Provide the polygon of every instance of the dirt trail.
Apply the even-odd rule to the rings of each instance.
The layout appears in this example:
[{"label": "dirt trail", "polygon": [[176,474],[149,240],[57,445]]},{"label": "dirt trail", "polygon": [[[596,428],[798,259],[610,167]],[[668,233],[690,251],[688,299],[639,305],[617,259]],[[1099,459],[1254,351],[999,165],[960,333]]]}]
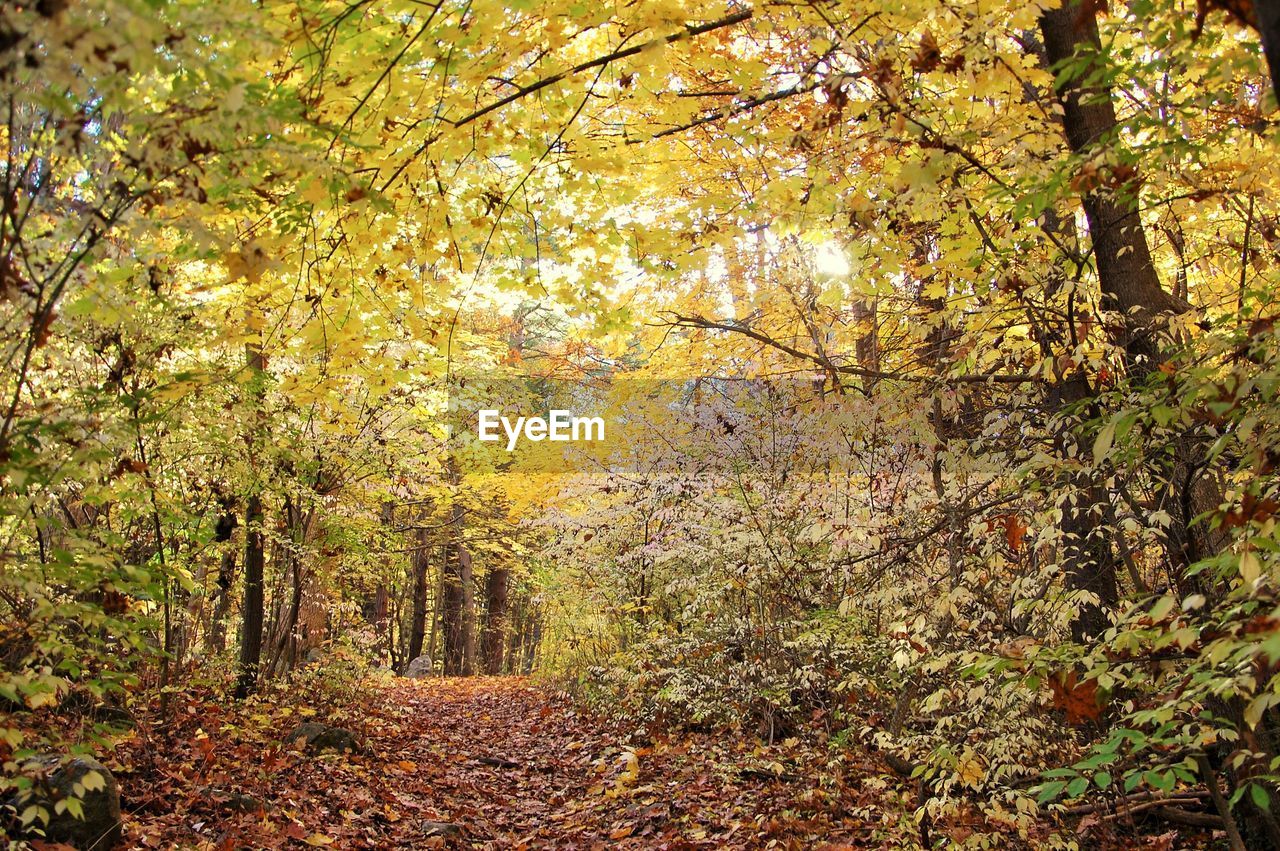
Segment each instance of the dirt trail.
[{"label": "dirt trail", "polygon": [[358,712],[317,717],[352,730],[364,743],[364,753],[310,755],[279,743],[300,713],[279,708],[255,730],[244,715],[216,717],[220,709],[209,703],[191,706],[189,732],[172,735],[164,753],[126,747],[123,755],[137,763],[131,788],[150,786],[147,795],[126,800],[127,836],[134,847],[209,849],[332,847],[358,849],[429,848],[619,848],[642,849],[883,847],[886,834],[902,835],[903,820],[910,818],[906,794],[863,783],[876,769],[827,758],[827,750],[792,742],[765,747],[750,737],[697,735],[637,741],[627,729],[578,712],[567,699],[521,678],[485,678],[417,681],[394,678],[380,684]]},{"label": "dirt trail", "polygon": [[400,683],[383,706],[399,712],[378,742],[389,759],[399,758],[414,764],[398,799],[422,821],[448,821],[462,827],[462,837],[448,844],[462,847],[669,848],[839,847],[870,839],[870,830],[860,819],[839,817],[854,802],[807,779],[792,750],[781,745],[765,749],[750,741],[696,736],[629,746],[630,732],[576,712],[569,702],[523,680],[486,678]]}]

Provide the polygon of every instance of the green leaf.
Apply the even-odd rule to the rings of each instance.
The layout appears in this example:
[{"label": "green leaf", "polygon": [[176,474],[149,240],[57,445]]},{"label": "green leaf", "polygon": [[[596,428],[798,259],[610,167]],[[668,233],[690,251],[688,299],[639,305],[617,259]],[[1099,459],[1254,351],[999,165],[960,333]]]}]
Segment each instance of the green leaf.
[{"label": "green leaf", "polygon": [[1250,798],[1256,806],[1263,810],[1269,811],[1270,807],[1270,796],[1268,791],[1261,785],[1257,783],[1252,783],[1249,788]]},{"label": "green leaf", "polygon": [[1100,431],[1095,440],[1092,451],[1094,463],[1099,464],[1108,454],[1113,444],[1116,426],[1116,422],[1113,420],[1105,425]]},{"label": "green leaf", "polygon": [[1174,609],[1177,604],[1177,600],[1172,595],[1166,595],[1156,602],[1150,611],[1150,618],[1155,621],[1160,621]]},{"label": "green leaf", "polygon": [[1101,789],[1106,789],[1112,784],[1112,775],[1108,772],[1100,772],[1094,776],[1094,783]]},{"label": "green leaf", "polygon": [[1073,798],[1079,797],[1089,788],[1089,780],[1084,777],[1078,777],[1067,785],[1067,796]]},{"label": "green leaf", "polygon": [[88,792],[98,791],[104,789],[106,784],[104,776],[100,773],[96,771],[89,771],[83,777],[81,783],[84,789]]},{"label": "green leaf", "polygon": [[1175,775],[1171,772],[1165,772],[1147,771],[1144,776],[1148,784],[1154,788],[1161,791],[1168,792],[1174,787],[1176,780]]},{"label": "green leaf", "polygon": [[1037,803],[1041,805],[1045,804],[1057,798],[1066,786],[1066,781],[1057,780],[1046,783],[1039,786],[1039,793],[1037,797]]}]

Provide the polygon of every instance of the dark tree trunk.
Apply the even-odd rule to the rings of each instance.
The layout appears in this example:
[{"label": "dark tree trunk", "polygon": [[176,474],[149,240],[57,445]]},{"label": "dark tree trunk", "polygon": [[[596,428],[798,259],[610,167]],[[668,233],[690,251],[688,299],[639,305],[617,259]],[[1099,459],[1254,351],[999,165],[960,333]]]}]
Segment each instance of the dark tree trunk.
[{"label": "dark tree trunk", "polygon": [[210,625],[206,640],[206,649],[220,654],[226,647],[226,618],[230,608],[231,590],[234,584],[237,564],[237,552],[229,547],[222,557],[216,582],[217,588],[216,597],[210,617]]},{"label": "dark tree trunk", "polygon": [[[1140,378],[1155,371],[1163,360],[1158,334],[1161,314],[1186,312],[1190,304],[1164,291],[1152,260],[1139,213],[1136,173],[1123,187],[1096,187],[1085,193],[1082,202],[1089,227],[1103,307],[1122,313],[1125,327],[1119,341],[1127,351],[1129,372]],[[1063,107],[1063,128],[1071,151],[1083,158],[1102,147],[1124,153],[1110,90],[1104,87],[1089,91],[1079,81],[1097,77],[1103,59],[1096,19],[1079,0],[1070,0],[1061,8],[1043,11],[1040,21],[1048,61],[1054,69],[1075,59],[1077,73],[1062,81],[1057,92]],[[1173,567],[1182,569],[1177,579],[1180,591],[1202,590],[1214,593],[1220,590],[1199,577],[1187,577],[1185,568],[1195,561],[1215,554],[1224,540],[1202,524],[1192,524],[1193,517],[1216,508],[1222,499],[1222,488],[1205,474],[1205,446],[1195,435],[1188,435],[1174,443],[1171,459],[1165,464],[1166,497],[1179,507],[1168,535]],[[1273,847],[1280,830],[1270,813],[1257,807],[1247,797],[1241,802],[1242,828],[1250,847]],[[1272,3],[1258,3],[1259,12],[1266,6],[1264,33],[1273,31],[1277,16]]]},{"label": "dark tree trunk", "polygon": [[527,675],[532,672],[542,637],[542,624],[540,614],[532,609],[529,613],[529,626],[526,636],[521,669],[521,673]]},{"label": "dark tree trunk", "polygon": [[525,627],[525,603],[523,594],[517,593],[515,600],[510,606],[511,634],[505,656],[504,671],[513,674],[519,670],[520,656],[523,647]]},{"label": "dark tree trunk", "polygon": [[1274,89],[1280,86],[1280,0],[1253,0],[1255,16]]},{"label": "dark tree trunk", "polygon": [[486,580],[485,597],[486,605],[484,629],[482,639],[481,654],[484,673],[494,675],[501,673],[508,618],[508,595],[510,572],[506,567],[492,567],[489,572]]},{"label": "dark tree trunk", "polygon": [[[1156,324],[1158,315],[1184,312],[1190,305],[1164,291],[1153,262],[1140,217],[1135,177],[1119,187],[1098,186],[1084,193],[1082,203],[1088,224],[1103,308],[1123,314],[1123,328],[1118,340],[1126,349],[1131,370],[1141,375],[1155,368],[1161,357]],[[1109,88],[1087,89],[1079,82],[1100,73],[1101,45],[1094,12],[1085,10],[1079,0],[1069,0],[1063,7],[1044,11],[1039,22],[1045,49],[1044,59],[1053,71],[1066,62],[1076,62],[1077,74],[1062,81],[1056,93],[1063,108],[1063,130],[1071,152],[1083,157],[1103,147],[1120,148],[1119,126]],[[1107,538],[1096,528],[1103,523],[1108,495],[1085,477],[1073,482],[1073,501],[1063,506],[1063,551],[1068,589],[1090,593],[1099,599],[1083,606],[1071,629],[1076,640],[1098,635],[1108,626],[1105,609],[1113,607],[1118,599],[1116,561]],[[1062,403],[1072,404],[1093,395],[1083,375],[1067,379],[1060,390]]]},{"label": "dark tree trunk", "polygon": [[475,586],[472,555],[461,542],[460,530],[457,544],[459,565],[459,575],[462,591],[462,675],[471,677],[476,671],[476,623]]},{"label": "dark tree trunk", "polygon": [[[247,500],[245,511],[246,543],[244,563],[245,587],[242,609],[238,674],[235,696],[241,700],[254,690],[258,679],[261,659],[264,616],[264,567],[265,559],[263,525],[264,514],[261,492],[255,491]],[[246,436],[252,458],[258,439],[266,429],[262,402],[265,394],[266,358],[260,347],[249,345],[246,350],[246,363],[252,375],[251,388],[255,403],[254,421]]]},{"label": "dark tree trunk", "polygon": [[[1085,471],[1069,476],[1065,484],[1068,492],[1067,500],[1061,505],[1062,516],[1059,526],[1062,538],[1061,558],[1068,590],[1087,593],[1090,597],[1081,603],[1071,624],[1072,639],[1079,644],[1098,637],[1111,625],[1109,613],[1114,612],[1119,603],[1118,560],[1113,551],[1108,533],[1109,518],[1114,515],[1110,494]],[[1050,396],[1048,408],[1056,413],[1094,397],[1085,374],[1080,373],[1065,378]],[[1055,436],[1054,445],[1060,458],[1086,457],[1091,450],[1075,429],[1067,428]]]},{"label": "dark tree trunk", "polygon": [[302,556],[302,549],[308,537],[311,515],[303,515],[291,498],[286,498],[285,508],[286,524],[292,546],[285,552],[283,561],[290,566],[291,591],[286,610],[277,627],[269,665],[266,672],[269,677],[281,675],[295,665],[297,660],[298,624],[303,600],[305,577]]},{"label": "dark tree trunk", "polygon": [[463,507],[456,500],[451,510],[451,519],[448,525],[448,537],[441,579],[441,630],[443,634],[443,670],[446,677],[464,674],[466,637],[465,632],[463,574],[463,550],[460,539],[463,514]]},{"label": "dark tree trunk", "polygon": [[413,579],[413,591],[409,639],[404,662],[406,664],[422,655],[426,631],[428,573],[430,568],[430,551],[428,530],[422,529],[414,538],[415,542],[410,562]]},{"label": "dark tree trunk", "polygon": [[264,566],[264,538],[262,530],[263,514],[261,497],[255,494],[248,499],[245,515],[246,536],[245,567],[245,590],[243,604],[238,683],[235,692],[237,698],[243,699],[254,689],[258,676],[261,656],[264,608],[263,582]]},{"label": "dark tree trunk", "polygon": [[[1148,370],[1158,353],[1151,320],[1160,313],[1182,313],[1190,305],[1164,291],[1154,266],[1139,213],[1136,176],[1119,187],[1100,186],[1085,193],[1082,202],[1088,223],[1104,308],[1121,312],[1126,318],[1126,328],[1122,341],[1132,358],[1146,358]],[[1062,82],[1057,93],[1064,112],[1063,129],[1072,153],[1085,156],[1101,148],[1119,149],[1119,126],[1109,88],[1087,89],[1078,82],[1099,73],[1102,60],[1100,39],[1093,11],[1084,11],[1079,0],[1070,0],[1061,8],[1043,11],[1040,22],[1048,62],[1053,69],[1068,61],[1077,61],[1078,73]]]},{"label": "dark tree trunk", "polygon": [[438,658],[439,640],[443,607],[443,597],[439,592],[443,584],[444,567],[447,555],[447,546],[440,547],[440,556],[435,584],[437,591],[434,597],[431,613],[431,628],[427,646],[427,655],[433,660]]}]

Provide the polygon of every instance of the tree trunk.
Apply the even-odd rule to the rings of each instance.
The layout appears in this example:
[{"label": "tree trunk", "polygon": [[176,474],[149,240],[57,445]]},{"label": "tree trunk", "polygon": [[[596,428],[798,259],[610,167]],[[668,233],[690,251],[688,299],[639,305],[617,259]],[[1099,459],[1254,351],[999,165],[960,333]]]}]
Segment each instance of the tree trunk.
[{"label": "tree trunk", "polygon": [[476,626],[475,586],[472,555],[461,542],[461,534],[460,529],[457,543],[459,566],[459,578],[462,589],[462,638],[463,648],[462,675],[471,677],[476,671]]},{"label": "tree trunk", "polygon": [[1280,86],[1280,3],[1275,0],[1253,0],[1253,6],[1274,91]]},{"label": "tree trunk", "polygon": [[[1163,359],[1157,335],[1159,315],[1189,311],[1189,303],[1164,291],[1151,255],[1139,213],[1136,174],[1126,185],[1113,189],[1101,186],[1083,194],[1082,203],[1088,223],[1103,307],[1124,314],[1124,329],[1118,341],[1126,348],[1131,373],[1141,376],[1154,371]],[[1124,151],[1109,87],[1088,90],[1078,82],[1098,73],[1102,57],[1097,22],[1092,12],[1083,13],[1080,0],[1070,0],[1062,8],[1044,11],[1039,22],[1045,43],[1045,57],[1051,69],[1069,61],[1092,57],[1076,65],[1078,72],[1059,86],[1058,95],[1063,108],[1063,130],[1072,152],[1084,157],[1104,147],[1114,151]],[[1204,446],[1190,436],[1178,442],[1166,472],[1174,522],[1168,532],[1171,553],[1178,566],[1180,591],[1208,591],[1200,580],[1187,580],[1184,570],[1196,561],[1217,554],[1225,539],[1203,524],[1192,524],[1194,517],[1217,508],[1222,498],[1221,487],[1203,475]]]},{"label": "tree trunk", "polygon": [[235,548],[229,545],[238,521],[232,499],[221,493],[219,499],[221,513],[215,527],[214,542],[225,547],[221,560],[216,580],[213,605],[205,631],[204,640],[206,651],[221,652],[225,646],[225,620],[230,600],[230,591],[233,584],[236,562]]},{"label": "tree trunk", "polygon": [[414,539],[415,543],[410,562],[413,579],[413,592],[409,639],[404,661],[405,665],[422,655],[426,631],[428,573],[430,568],[430,535],[425,528],[419,530]]},{"label": "tree trunk", "polygon": [[218,591],[210,617],[210,624],[205,643],[208,651],[220,653],[226,648],[226,617],[230,608],[231,590],[234,585],[237,561],[235,548],[229,547],[223,554],[216,582]]},{"label": "tree trunk", "polygon": [[[1164,291],[1153,262],[1140,217],[1135,177],[1119,187],[1098,186],[1085,193],[1081,202],[1087,219],[1103,309],[1120,312],[1124,318],[1118,342],[1125,347],[1131,371],[1142,374],[1155,368],[1161,357],[1155,322],[1157,315],[1187,311],[1188,304]],[[1063,130],[1071,152],[1083,158],[1103,147],[1120,148],[1119,126],[1109,88],[1087,89],[1079,82],[1101,72],[1101,45],[1094,12],[1084,10],[1079,0],[1069,0],[1063,7],[1044,11],[1039,21],[1045,49],[1044,60],[1052,71],[1067,62],[1076,62],[1077,74],[1060,82],[1056,93],[1063,108]],[[1074,481],[1072,499],[1062,506],[1063,557],[1068,588],[1098,598],[1084,603],[1071,627],[1077,642],[1099,634],[1109,625],[1104,611],[1118,601],[1117,562],[1106,537],[1095,528],[1105,520],[1098,508],[1111,497],[1085,476]],[[1059,390],[1061,404],[1079,403],[1093,394],[1084,375],[1068,378]],[[1059,441],[1068,442],[1073,438],[1064,434]]]},{"label": "tree trunk", "polygon": [[[1139,212],[1136,176],[1117,188],[1099,186],[1085,193],[1082,202],[1089,228],[1102,297],[1102,307],[1124,314],[1126,328],[1121,340],[1132,359],[1147,359],[1146,369],[1152,368],[1159,353],[1151,322],[1160,313],[1183,313],[1190,305],[1164,291],[1151,256]],[[1079,0],[1070,0],[1061,8],[1043,11],[1040,21],[1047,59],[1052,69],[1075,60],[1078,73],[1060,83],[1057,92],[1063,111],[1063,131],[1073,154],[1088,155],[1101,148],[1120,149],[1119,126],[1109,88],[1087,89],[1079,82],[1100,72],[1101,44],[1093,11],[1084,11]]]},{"label": "tree trunk", "polygon": [[485,620],[481,651],[484,674],[495,675],[501,673],[508,618],[508,595],[510,572],[507,567],[496,567],[491,568],[486,579],[485,598],[486,603]]},{"label": "tree trunk", "polygon": [[286,609],[277,627],[270,663],[266,674],[270,677],[282,675],[296,664],[299,616],[301,611],[304,591],[303,547],[307,540],[312,514],[303,515],[291,498],[286,498],[285,510],[289,539],[292,545],[284,554],[284,562],[290,566],[291,591]]},{"label": "tree trunk", "polygon": [[524,642],[525,624],[525,599],[523,594],[517,592],[514,602],[509,606],[511,625],[511,633],[505,656],[504,671],[513,674],[519,670],[520,658]]},{"label": "tree trunk", "polygon": [[451,512],[447,535],[448,539],[441,578],[441,630],[443,634],[443,671],[446,676],[456,676],[464,673],[466,638],[465,634],[462,550],[460,542],[463,508],[455,499]]},{"label": "tree trunk", "polygon": [[531,673],[541,641],[542,631],[542,623],[540,613],[531,607],[528,613],[529,621],[529,626],[524,647],[521,673],[527,675]]},{"label": "tree trunk", "polygon": [[[1140,377],[1157,370],[1163,359],[1158,337],[1160,314],[1181,313],[1190,309],[1188,302],[1164,292],[1152,260],[1139,213],[1136,174],[1119,188],[1095,187],[1081,198],[1089,227],[1103,307],[1123,314],[1123,331],[1118,341],[1125,347],[1130,373]],[[1103,146],[1124,153],[1117,118],[1108,87],[1087,91],[1080,82],[1092,77],[1106,79],[1095,13],[1083,11],[1081,0],[1069,0],[1062,8],[1044,11],[1039,22],[1050,67],[1060,68],[1063,63],[1077,61],[1075,74],[1061,82],[1057,92],[1063,108],[1063,127],[1071,152],[1084,158]],[[1222,500],[1221,485],[1205,475],[1205,443],[1195,435],[1186,435],[1173,445],[1172,459],[1165,463],[1166,495],[1180,510],[1170,512],[1169,549],[1174,568],[1182,568],[1177,578],[1180,593],[1198,590],[1216,593],[1222,590],[1201,576],[1187,577],[1185,569],[1197,560],[1213,555],[1223,547],[1224,538],[1191,519],[1218,506]],[[1280,829],[1269,814],[1244,797],[1242,826],[1252,847],[1272,847]]]},{"label": "tree trunk", "polygon": [[243,603],[238,682],[235,692],[236,698],[243,699],[252,691],[257,681],[261,657],[264,611],[263,579],[264,569],[264,536],[262,531],[263,515],[261,495],[255,494],[248,499],[245,516],[246,535],[245,568],[245,590]]},{"label": "tree trunk", "polygon": [[[264,561],[263,506],[261,493],[256,490],[248,499],[245,511],[246,545],[244,564],[245,568],[245,590],[242,608],[242,620],[238,679],[234,695],[239,699],[246,697],[256,686],[260,667],[264,614]],[[262,400],[265,389],[264,385],[266,360],[261,348],[251,345],[247,349],[247,364],[253,376],[253,393],[257,402],[253,430],[248,436],[251,455],[260,433],[264,430]]]}]

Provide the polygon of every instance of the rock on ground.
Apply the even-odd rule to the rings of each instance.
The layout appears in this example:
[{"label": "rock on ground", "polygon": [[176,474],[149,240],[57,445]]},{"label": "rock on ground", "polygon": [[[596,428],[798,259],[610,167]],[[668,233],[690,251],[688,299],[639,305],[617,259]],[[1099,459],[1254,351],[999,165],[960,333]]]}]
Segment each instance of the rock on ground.
[{"label": "rock on ground", "polygon": [[355,736],[351,731],[337,727],[332,727],[316,722],[305,722],[294,729],[285,739],[286,744],[301,742],[310,752],[318,752],[328,750],[357,753],[361,750]]},{"label": "rock on ground", "polygon": [[427,655],[422,655],[412,660],[405,669],[405,677],[416,679],[421,679],[430,677],[433,673],[433,669],[432,660]]},{"label": "rock on ground", "polygon": [[[20,814],[27,806],[37,805],[47,813],[49,821],[44,830],[46,841],[94,851],[105,851],[115,846],[121,839],[122,827],[119,786],[115,778],[105,766],[90,757],[78,757],[61,766],[56,755],[38,759],[48,772],[47,789],[33,792],[14,803]],[[82,818],[78,818],[66,807],[60,813],[56,811],[56,802],[76,797],[81,800]]]}]

